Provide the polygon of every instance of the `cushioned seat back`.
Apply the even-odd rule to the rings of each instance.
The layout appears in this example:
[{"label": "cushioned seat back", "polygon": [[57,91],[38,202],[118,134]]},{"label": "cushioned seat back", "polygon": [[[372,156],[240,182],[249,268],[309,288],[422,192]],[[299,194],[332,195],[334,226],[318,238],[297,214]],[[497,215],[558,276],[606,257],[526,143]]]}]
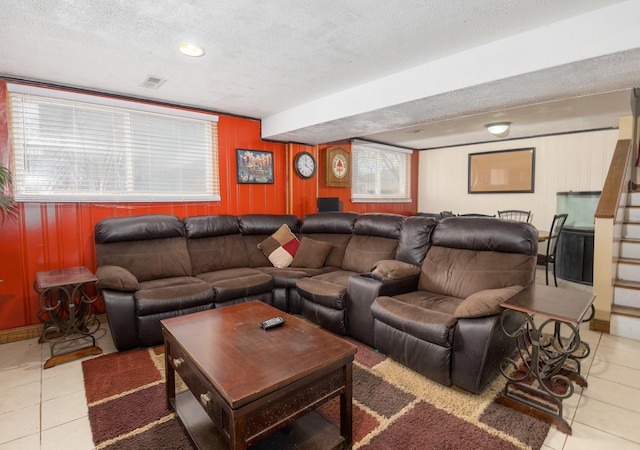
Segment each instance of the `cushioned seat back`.
[{"label": "cushioned seat back", "polygon": [[397,249],[404,216],[392,214],[365,214],[358,217],[354,225],[353,235],[347,246],[341,267],[345,270],[362,273],[371,271],[376,263],[381,260],[395,259]]},{"label": "cushioned seat back", "polygon": [[505,221],[500,219],[484,218],[449,218],[442,220],[432,234],[432,244],[423,263],[418,289],[450,296],[464,298],[476,292],[487,289],[495,289],[515,285],[525,286],[533,282],[534,278],[537,250],[537,233],[534,227],[528,223]]},{"label": "cushioned seat back", "polygon": [[274,233],[285,223],[295,235],[299,234],[299,219],[294,215],[261,214],[238,215],[238,224],[245,243],[249,263],[249,267],[268,267],[273,265],[258,246],[259,244]]},{"label": "cushioned seat back", "polygon": [[408,217],[403,221],[396,258],[401,261],[418,266],[422,265],[430,244],[432,233],[439,221],[431,217],[421,216]]},{"label": "cushioned seat back", "polygon": [[533,256],[537,255],[537,231],[534,226],[528,223],[503,220],[498,218],[478,217],[451,217],[440,221],[432,234],[432,244],[444,247],[483,251],[492,251],[506,253],[519,253]]},{"label": "cushioned seat back", "polygon": [[319,241],[330,242],[333,246],[324,263],[325,267],[341,267],[345,252],[348,244],[351,239],[356,219],[359,214],[340,212],[325,212],[323,213],[311,214],[304,217],[300,226],[300,231],[301,237],[304,236]]},{"label": "cushioned seat back", "polygon": [[[141,216],[119,217],[104,219],[96,224],[95,231],[97,267],[110,265],[123,267],[133,274],[140,282],[154,279],[187,276],[191,275],[191,264],[185,238],[183,225],[178,217],[171,215],[145,215]],[[148,263],[153,260],[153,264]]]},{"label": "cushioned seat back", "polygon": [[238,220],[235,216],[227,215],[210,215],[204,216],[188,217],[184,219],[184,224],[189,252],[194,275],[215,271],[249,266],[249,259],[245,242],[241,234]]}]

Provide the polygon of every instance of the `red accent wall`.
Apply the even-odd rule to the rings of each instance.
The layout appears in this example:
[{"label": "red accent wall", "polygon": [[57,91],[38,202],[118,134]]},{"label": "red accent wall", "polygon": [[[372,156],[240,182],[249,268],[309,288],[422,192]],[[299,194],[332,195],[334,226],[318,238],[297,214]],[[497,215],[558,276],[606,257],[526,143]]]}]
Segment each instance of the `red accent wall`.
[{"label": "red accent wall", "polygon": [[359,213],[385,212],[406,215],[415,215],[417,210],[418,174],[418,152],[414,151],[412,155],[411,167],[412,171],[411,178],[412,203],[363,203],[359,202],[355,203],[351,201],[351,189],[343,187],[327,187],[323,185],[323,181],[324,177],[321,159],[324,157],[324,150],[333,146],[338,145],[351,152],[351,145],[349,141],[318,146],[320,172],[318,178],[319,187],[317,197],[339,197],[343,211],[347,211]]},{"label": "red accent wall", "polygon": [[[350,200],[350,188],[327,188],[322,185],[321,149],[327,146],[309,146],[262,141],[260,137],[260,122],[256,120],[219,115],[218,129],[221,202],[159,203],[19,203],[15,217],[0,218],[0,280],[4,280],[0,285],[0,330],[14,328],[38,323],[38,297],[33,287],[36,272],[83,265],[95,271],[95,256],[93,233],[95,224],[103,218],[158,213],[174,214],[180,217],[211,214],[290,213],[300,217],[316,211],[317,196],[339,196],[343,202],[345,211],[366,212],[390,212],[410,215],[415,214],[417,202],[398,204],[353,204]],[[236,179],[235,148],[272,151],[274,155],[274,184],[266,185],[237,184]],[[7,123],[6,83],[0,80],[0,163],[10,166],[10,150]],[[319,168],[316,176],[308,180],[301,180],[293,170],[293,160],[300,151],[307,151],[315,155]],[[417,190],[417,151],[414,155],[414,197]]]}]

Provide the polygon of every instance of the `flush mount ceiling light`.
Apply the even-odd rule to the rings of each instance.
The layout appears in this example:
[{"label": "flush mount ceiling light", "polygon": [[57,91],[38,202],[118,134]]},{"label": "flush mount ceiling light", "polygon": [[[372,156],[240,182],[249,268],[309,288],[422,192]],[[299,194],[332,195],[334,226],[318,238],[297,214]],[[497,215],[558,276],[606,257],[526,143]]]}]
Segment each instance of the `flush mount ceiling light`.
[{"label": "flush mount ceiling light", "polygon": [[502,136],[507,134],[509,130],[511,123],[509,122],[499,122],[497,123],[493,123],[485,125],[485,126],[490,133],[496,136]]},{"label": "flush mount ceiling light", "polygon": [[178,46],[178,50],[183,54],[187,56],[194,57],[198,57],[203,56],[205,52],[203,47],[197,44],[189,43],[185,43]]}]

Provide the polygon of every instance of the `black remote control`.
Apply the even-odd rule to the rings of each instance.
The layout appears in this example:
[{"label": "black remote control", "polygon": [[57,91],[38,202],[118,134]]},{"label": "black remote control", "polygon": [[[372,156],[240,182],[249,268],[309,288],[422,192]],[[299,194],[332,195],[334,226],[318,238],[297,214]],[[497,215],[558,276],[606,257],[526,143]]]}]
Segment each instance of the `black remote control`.
[{"label": "black remote control", "polygon": [[260,327],[266,330],[272,328],[280,326],[284,324],[286,319],[282,318],[284,317],[278,316],[260,323]]}]

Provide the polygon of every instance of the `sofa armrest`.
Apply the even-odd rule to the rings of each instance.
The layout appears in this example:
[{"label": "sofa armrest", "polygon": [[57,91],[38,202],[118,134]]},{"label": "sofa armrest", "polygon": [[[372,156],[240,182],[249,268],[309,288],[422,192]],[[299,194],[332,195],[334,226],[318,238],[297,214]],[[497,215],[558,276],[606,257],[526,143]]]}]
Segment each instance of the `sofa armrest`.
[{"label": "sofa armrest", "polygon": [[[477,318],[459,319],[456,324],[453,346],[452,365],[452,371],[451,376],[453,384],[466,390],[477,394],[483,391],[499,373],[499,368],[502,360],[512,354],[516,345],[515,339],[508,337],[502,330],[500,323],[501,314]],[[505,317],[504,325],[507,330],[516,330],[525,320],[521,314],[509,314]]]},{"label": "sofa armrest", "polygon": [[139,346],[135,307],[134,293],[109,290],[101,291],[104,300],[110,331],[116,348],[120,351],[131,349]]},{"label": "sofa armrest", "polygon": [[98,278],[97,287],[100,289],[107,289],[128,292],[133,292],[139,290],[139,283],[137,278],[129,271],[123,267],[110,265],[99,266],[96,272],[96,277]]},{"label": "sofa armrest", "polygon": [[377,297],[398,295],[416,290],[418,285],[419,274],[398,279],[385,278],[373,273],[366,273],[356,276],[352,276],[349,280],[347,291],[347,330],[349,335],[369,345],[374,346],[373,330],[374,326],[374,319],[371,313],[371,306]]},{"label": "sofa armrest", "polygon": [[372,271],[372,274],[385,278],[396,279],[401,279],[417,275],[419,275],[421,270],[420,267],[402,261],[394,260],[381,260],[376,263]]}]

